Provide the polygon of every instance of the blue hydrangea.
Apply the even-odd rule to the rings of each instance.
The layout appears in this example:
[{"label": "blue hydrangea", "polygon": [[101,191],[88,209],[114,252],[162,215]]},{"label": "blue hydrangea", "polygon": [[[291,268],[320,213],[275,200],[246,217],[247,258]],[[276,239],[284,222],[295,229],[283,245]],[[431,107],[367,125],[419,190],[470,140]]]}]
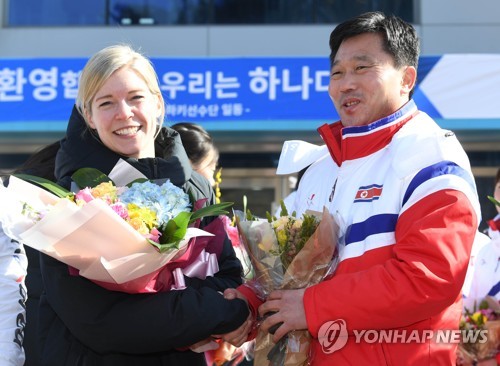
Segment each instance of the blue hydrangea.
[{"label": "blue hydrangea", "polygon": [[156,212],[159,223],[162,224],[175,217],[182,212],[191,212],[191,203],[189,199],[189,195],[180,188],[174,185],[168,180],[161,185],[148,181],[140,183],[135,183],[127,190],[120,195],[120,199],[124,204],[132,203],[140,207],[146,207]]}]

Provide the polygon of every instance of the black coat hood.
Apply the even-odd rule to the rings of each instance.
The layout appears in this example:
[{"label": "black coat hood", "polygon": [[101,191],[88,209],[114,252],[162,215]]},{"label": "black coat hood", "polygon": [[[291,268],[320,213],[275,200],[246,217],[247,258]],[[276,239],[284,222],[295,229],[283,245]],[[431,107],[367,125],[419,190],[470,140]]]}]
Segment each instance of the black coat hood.
[{"label": "black coat hood", "polygon": [[108,175],[119,159],[123,159],[140,171],[150,179],[167,178],[175,185],[182,186],[195,175],[194,181],[199,181],[202,177],[195,173],[192,169],[178,133],[172,129],[163,127],[155,141],[156,158],[136,159],[122,156],[110,150],[102,143],[97,135],[90,131],[81,115],[74,105],[68,125],[66,135],[61,142],[61,146],[57,154],[55,173],[56,178],[61,185],[69,188],[71,176],[77,169],[85,167],[93,167]]}]

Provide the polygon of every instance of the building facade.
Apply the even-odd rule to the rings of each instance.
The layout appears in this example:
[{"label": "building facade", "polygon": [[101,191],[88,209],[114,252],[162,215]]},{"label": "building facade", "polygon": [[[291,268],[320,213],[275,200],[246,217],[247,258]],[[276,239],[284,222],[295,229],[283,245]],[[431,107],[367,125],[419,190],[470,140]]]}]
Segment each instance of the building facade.
[{"label": "building facade", "polygon": [[[243,58],[254,57],[274,59],[328,57],[328,38],[336,23],[347,17],[366,10],[388,10],[396,12],[414,24],[421,37],[422,55],[428,57],[447,55],[495,55],[500,53],[500,3],[494,0],[477,0],[473,2],[465,0],[371,0],[316,0],[248,1],[244,0],[120,1],[87,0],[84,10],[65,0],[0,0],[0,60],[54,58],[59,59],[86,58],[103,47],[117,43],[131,43],[152,58],[188,58],[200,60],[219,58]],[[258,207],[253,212],[262,213],[273,209],[272,205],[292,189],[288,177],[276,177],[275,169],[283,141],[289,139],[303,139],[313,143],[322,143],[314,129],[333,120],[319,120],[302,117],[273,128],[272,116],[268,121],[236,120],[232,123],[212,123],[204,125],[214,137],[221,153],[223,199],[235,201],[238,208],[243,195],[247,195],[250,203]],[[500,164],[500,116],[472,116],[443,117],[440,122],[459,136],[471,158],[481,197],[491,193],[493,177]],[[0,122],[0,169],[12,168],[41,146],[63,136],[63,129],[3,128]],[[495,85],[485,84],[484,89],[479,91],[493,100],[500,95]],[[490,217],[494,210],[482,199],[485,217]],[[460,68],[456,68],[448,75],[451,79],[462,73]],[[472,63],[469,68],[481,68],[480,64]],[[463,68],[468,69],[466,59]],[[481,109],[481,104],[472,108]],[[463,79],[462,85],[470,81]]]}]

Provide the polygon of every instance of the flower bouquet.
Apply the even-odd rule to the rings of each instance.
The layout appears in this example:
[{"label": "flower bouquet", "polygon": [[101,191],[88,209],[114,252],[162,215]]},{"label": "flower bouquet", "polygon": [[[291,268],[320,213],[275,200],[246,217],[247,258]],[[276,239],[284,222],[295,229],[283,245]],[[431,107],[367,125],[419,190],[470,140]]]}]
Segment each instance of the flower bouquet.
[{"label": "flower bouquet", "polygon": [[[300,289],[319,283],[335,270],[339,260],[338,225],[325,207],[323,213],[306,212],[301,218],[297,218],[295,213],[289,214],[282,201],[280,218],[272,217],[269,213],[267,220],[257,219],[248,210],[246,214],[239,213],[236,220],[242,241],[250,257],[254,270],[254,278],[244,284],[251,288],[261,300],[265,301],[270,292],[279,289]],[[254,364],[259,365],[307,365],[311,362],[309,351],[311,336],[307,330],[291,331],[276,344],[272,343],[272,335],[258,330],[256,340]]]},{"label": "flower bouquet", "polygon": [[233,203],[224,203],[203,207],[204,200],[193,202],[190,196],[167,180],[161,185],[150,182],[139,172],[124,161],[120,161],[108,177],[95,169],[83,168],[73,174],[72,179],[78,188],[72,192],[42,178],[22,174],[10,176],[8,188],[0,187],[0,198],[3,204],[0,210],[0,219],[7,235],[68,265],[72,274],[82,276],[108,289],[130,293],[169,291],[184,288],[183,275],[205,279],[218,271],[218,264],[215,252],[222,246],[225,235],[219,235],[224,229],[222,221],[214,220],[202,230],[198,229],[201,217],[223,215]]},{"label": "flower bouquet", "polygon": [[[480,304],[478,308],[471,311],[466,308],[460,322],[460,329],[463,335],[457,351],[460,364],[467,365],[472,365],[478,362],[494,358],[500,350],[500,305],[498,301],[492,297],[486,297]],[[468,340],[464,335],[469,335]]]}]

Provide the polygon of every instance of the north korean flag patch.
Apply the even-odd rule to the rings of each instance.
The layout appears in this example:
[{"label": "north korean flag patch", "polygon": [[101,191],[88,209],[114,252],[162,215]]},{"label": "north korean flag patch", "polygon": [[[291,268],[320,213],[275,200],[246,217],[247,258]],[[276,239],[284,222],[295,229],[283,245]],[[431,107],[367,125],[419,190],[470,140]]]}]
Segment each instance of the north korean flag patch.
[{"label": "north korean flag patch", "polygon": [[383,185],[371,184],[373,185],[359,187],[355,197],[354,202],[370,202],[379,199],[382,193]]}]

